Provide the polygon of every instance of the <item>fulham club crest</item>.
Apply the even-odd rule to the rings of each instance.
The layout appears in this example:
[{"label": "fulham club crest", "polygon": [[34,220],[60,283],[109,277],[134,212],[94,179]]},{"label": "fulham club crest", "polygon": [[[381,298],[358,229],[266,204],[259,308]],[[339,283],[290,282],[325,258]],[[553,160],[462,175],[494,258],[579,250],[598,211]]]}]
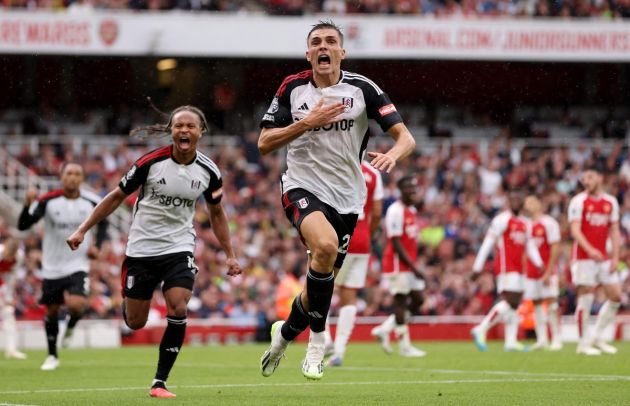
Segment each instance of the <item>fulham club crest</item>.
[{"label": "fulham club crest", "polygon": [[344,104],[345,110],[343,110],[347,113],[348,112],[352,109],[353,105],[353,98],[348,97],[344,97],[341,99],[343,106]]},{"label": "fulham club crest", "polygon": [[302,209],[304,209],[308,207],[309,203],[308,198],[305,197],[298,200],[297,205]]}]

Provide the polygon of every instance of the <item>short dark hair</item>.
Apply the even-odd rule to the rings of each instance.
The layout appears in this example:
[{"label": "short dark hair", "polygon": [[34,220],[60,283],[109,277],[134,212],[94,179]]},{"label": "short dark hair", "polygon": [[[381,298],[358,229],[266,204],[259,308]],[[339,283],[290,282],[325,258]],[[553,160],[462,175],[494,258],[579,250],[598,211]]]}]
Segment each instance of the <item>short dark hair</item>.
[{"label": "short dark hair", "polygon": [[343,45],[344,37],[340,26],[336,25],[332,20],[320,20],[317,24],[313,25],[312,29],[309,32],[307,36],[307,45],[309,39],[311,35],[315,30],[324,29],[332,29],[336,30],[339,35],[340,39],[341,45]]},{"label": "short dark hair", "polygon": [[398,189],[402,189],[402,188],[405,184],[410,183],[414,184],[417,183],[416,177],[412,175],[405,175],[396,182]]},{"label": "short dark hair", "polygon": [[586,164],[583,169],[583,172],[590,171],[600,174],[603,174],[603,168],[597,162],[593,162],[593,163]]},{"label": "short dark hair", "polygon": [[84,169],[82,165],[79,162],[75,161],[64,161],[60,166],[59,174],[62,175],[67,167],[70,165],[77,165],[81,170],[84,174]]}]

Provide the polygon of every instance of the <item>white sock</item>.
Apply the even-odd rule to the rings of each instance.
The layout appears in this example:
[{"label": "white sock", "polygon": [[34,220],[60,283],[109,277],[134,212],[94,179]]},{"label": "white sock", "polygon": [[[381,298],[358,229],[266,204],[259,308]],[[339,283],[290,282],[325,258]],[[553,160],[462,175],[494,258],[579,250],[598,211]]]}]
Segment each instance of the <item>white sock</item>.
[{"label": "white sock", "polygon": [[535,321],[535,330],[537,339],[537,343],[544,345],[548,345],[547,324],[547,315],[546,315],[542,304],[537,304],[539,305],[535,305],[534,311]]},{"label": "white sock", "polygon": [[335,355],[341,358],[344,356],[347,344],[355,324],[357,309],[356,305],[345,305],[340,308],[334,345]]},{"label": "white sock", "polygon": [[603,341],[604,339],[603,335],[604,331],[614,320],[618,310],[620,306],[620,302],[614,302],[607,300],[602,307],[599,312],[595,326],[594,341]]},{"label": "white sock", "polygon": [[5,351],[8,353],[17,351],[17,326],[15,316],[15,311],[13,306],[4,306],[2,310],[3,325],[3,329],[5,337]]},{"label": "white sock", "polygon": [[484,334],[491,328],[498,323],[504,320],[505,316],[509,311],[511,309],[509,305],[506,300],[501,300],[494,305],[479,325],[480,328]]},{"label": "white sock", "polygon": [[402,325],[396,325],[394,331],[399,343],[400,348],[409,348],[411,345],[409,332],[407,323]]},{"label": "white sock", "polygon": [[379,329],[387,333],[390,333],[394,328],[396,326],[395,317],[392,313],[383,323],[379,325]]},{"label": "white sock", "polygon": [[590,293],[588,294],[584,294],[578,297],[577,304],[575,312],[578,329],[578,345],[589,345],[588,322],[590,315],[591,310],[594,299],[594,294]]},{"label": "white sock", "polygon": [[555,300],[548,305],[548,314],[547,318],[550,329],[551,335],[551,343],[558,343],[562,342],[560,334],[559,327],[558,303]]},{"label": "white sock", "polygon": [[325,333],[323,332],[313,332],[311,329],[309,340],[309,344],[321,345],[325,345]]},{"label": "white sock", "polygon": [[517,339],[519,322],[519,317],[516,311],[510,307],[504,317],[505,337],[505,347],[515,347],[517,343]]}]

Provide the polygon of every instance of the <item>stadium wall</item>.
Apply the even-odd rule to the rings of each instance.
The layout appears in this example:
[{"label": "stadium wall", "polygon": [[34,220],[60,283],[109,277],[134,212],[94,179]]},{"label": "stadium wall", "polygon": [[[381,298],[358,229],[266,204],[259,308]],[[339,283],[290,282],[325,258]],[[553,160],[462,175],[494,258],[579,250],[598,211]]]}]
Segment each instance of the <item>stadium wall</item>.
[{"label": "stadium wall", "polygon": [[[216,13],[198,14],[177,12],[145,13],[96,11],[85,13],[67,13],[4,11],[0,24],[0,54],[120,55],[137,56],[169,56],[259,58],[299,58],[303,56],[306,35],[312,24],[325,15],[294,18]],[[485,19],[442,19],[395,16],[338,16],[334,20],[343,27],[346,34],[345,47],[353,58],[414,59],[438,59],[519,61],[630,62],[630,24],[610,21],[567,20]]]},{"label": "stadium wall", "polygon": [[[165,327],[163,322],[133,332],[124,329],[120,320],[83,320],[77,327],[70,345],[71,348],[116,348],[122,345],[136,345],[159,344]],[[216,345],[234,345],[253,342],[257,339],[257,325],[250,323],[236,322],[229,320],[212,320],[190,319],[188,323],[186,339],[187,344],[193,346]],[[461,341],[470,339],[470,329],[481,320],[481,316],[419,316],[412,318],[409,326],[412,339],[419,341]],[[46,349],[45,333],[41,322],[27,321],[19,321],[18,326],[19,331],[18,344],[19,348],[28,349]],[[371,329],[384,320],[382,317],[359,317],[350,341],[357,342],[370,342],[374,340],[370,334]],[[617,316],[615,325],[607,329],[606,336],[611,339],[630,341],[630,315]],[[561,333],[564,342],[577,342],[577,327],[573,317],[566,316],[562,318]],[[503,328],[501,324],[489,331],[488,340],[503,339]],[[531,336],[529,332],[521,328],[519,335],[523,339]],[[304,333],[298,337],[297,341],[308,342],[308,335]],[[336,325],[336,318],[331,318],[331,329],[334,335]],[[0,331],[0,347],[4,346],[4,335]],[[64,335],[65,325],[61,329],[60,334]]]}]

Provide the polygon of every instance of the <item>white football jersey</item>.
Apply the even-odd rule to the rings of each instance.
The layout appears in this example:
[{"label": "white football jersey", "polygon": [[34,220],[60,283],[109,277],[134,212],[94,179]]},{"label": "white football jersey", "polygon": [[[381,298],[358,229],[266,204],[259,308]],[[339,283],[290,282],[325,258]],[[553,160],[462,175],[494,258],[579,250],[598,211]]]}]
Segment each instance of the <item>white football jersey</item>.
[{"label": "white football jersey", "polygon": [[[42,276],[46,279],[59,279],[79,271],[89,272],[89,260],[87,253],[93,242],[93,232],[86,233],[84,241],[77,250],[72,251],[66,243],[67,238],[72,234],[89,215],[98,202],[94,194],[82,191],[77,199],[70,199],[64,196],[63,190],[55,190],[41,196],[28,208],[24,208],[20,216],[18,227],[21,231],[29,228],[43,217],[44,221],[43,253],[42,266]],[[106,222],[100,224],[97,232],[99,236],[105,236]]]},{"label": "white football jersey", "polygon": [[133,209],[134,218],[129,232],[126,255],[132,257],[146,257],[181,252],[193,252],[196,236],[193,221],[196,201],[203,194],[207,202],[218,205],[222,196],[222,180],[220,172],[215,163],[199,151],[194,161],[187,165],[180,164],[172,159],[172,144],[150,152],[139,158],[120,182],[119,186],[125,193],[130,194],[141,188]]},{"label": "white football jersey", "polygon": [[322,201],[330,205],[342,214],[353,213],[357,214],[361,213],[366,196],[366,187],[361,168],[361,162],[369,137],[368,119],[375,119],[384,131],[403,121],[388,96],[375,83],[363,76],[342,70],[340,81],[335,85],[319,89],[312,80],[312,69],[287,77],[282,83],[261,123],[261,127],[268,128],[285,127],[306,117],[314,106],[323,98],[325,104],[342,103],[347,107],[338,122],[310,130],[294,140],[287,145],[287,169],[282,178],[282,193],[297,188],[302,188],[314,194]]}]

